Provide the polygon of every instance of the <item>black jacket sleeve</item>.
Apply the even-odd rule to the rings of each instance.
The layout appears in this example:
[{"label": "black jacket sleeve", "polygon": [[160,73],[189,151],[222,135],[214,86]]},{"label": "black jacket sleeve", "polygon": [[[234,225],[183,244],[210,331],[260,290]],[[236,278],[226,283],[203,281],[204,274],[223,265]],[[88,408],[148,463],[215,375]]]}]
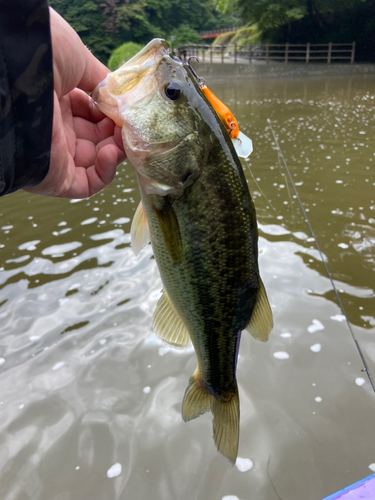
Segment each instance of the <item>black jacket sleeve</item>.
[{"label": "black jacket sleeve", "polygon": [[46,0],[0,0],[0,196],[40,183],[48,172],[52,132],[53,106],[53,77],[52,54],[48,5]]}]

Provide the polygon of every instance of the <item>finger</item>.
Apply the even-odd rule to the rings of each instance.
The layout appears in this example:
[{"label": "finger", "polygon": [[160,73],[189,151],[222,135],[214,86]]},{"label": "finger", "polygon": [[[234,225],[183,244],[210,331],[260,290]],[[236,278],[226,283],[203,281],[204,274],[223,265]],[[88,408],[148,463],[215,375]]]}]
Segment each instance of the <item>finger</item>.
[{"label": "finger", "polygon": [[95,166],[94,168],[89,168],[87,172],[91,194],[95,194],[103,188],[112,182],[116,174],[116,169],[119,163],[119,149],[113,144],[107,144],[100,149],[97,156]]},{"label": "finger", "polygon": [[83,139],[77,139],[76,144],[76,151],[74,159],[76,167],[80,167],[87,168],[95,164],[97,152],[97,146],[91,141]]},{"label": "finger", "polygon": [[82,44],[84,50],[83,54],[85,59],[85,69],[83,73],[82,77],[77,87],[85,91],[90,92],[95,88],[97,84],[104,80],[109,72],[108,68],[103,64]]},{"label": "finger", "polygon": [[76,151],[74,159],[76,166],[79,167],[87,168],[95,164],[97,155],[102,148],[108,145],[112,145],[116,147],[117,151],[118,164],[125,160],[126,156],[123,150],[118,148],[114,137],[110,137],[96,145],[92,142],[84,139],[78,139],[76,142]]},{"label": "finger", "polygon": [[118,155],[118,148],[112,144],[108,144],[99,151],[96,159],[96,163],[88,168],[76,167],[74,178],[71,183],[69,188],[60,194],[59,197],[64,198],[87,198],[97,193],[113,181],[116,173],[116,168],[119,162]]},{"label": "finger", "polygon": [[91,92],[97,84],[105,78],[109,71],[84,45],[78,35],[70,25],[55,11],[50,6],[50,21],[54,68],[54,86],[59,97],[63,96],[76,87],[78,87],[87,92]]},{"label": "finger", "polygon": [[80,89],[76,88],[69,93],[71,108],[73,116],[82,118],[86,120],[91,122],[96,123],[103,119],[106,115],[103,114],[95,104],[92,99],[87,93]]},{"label": "finger", "polygon": [[113,136],[114,132],[115,125],[113,121],[109,118],[105,118],[97,123],[92,123],[82,118],[76,117],[74,119],[74,127],[77,138],[91,141],[96,144],[109,137]]}]

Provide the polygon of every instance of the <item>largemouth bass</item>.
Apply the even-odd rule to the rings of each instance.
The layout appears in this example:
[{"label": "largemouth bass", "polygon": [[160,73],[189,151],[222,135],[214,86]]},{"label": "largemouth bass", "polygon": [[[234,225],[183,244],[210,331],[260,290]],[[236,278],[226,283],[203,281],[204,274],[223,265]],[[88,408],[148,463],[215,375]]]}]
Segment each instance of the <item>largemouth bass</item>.
[{"label": "largemouth bass", "polygon": [[132,247],[136,254],[151,240],[164,288],[154,314],[154,328],[160,339],[175,347],[184,347],[192,340],[197,359],[197,368],[189,382],[182,405],[182,417],[186,422],[210,410],[213,415],[214,440],[219,451],[234,465],[237,456],[239,437],[239,404],[236,369],[241,332],[246,328],[257,340],[266,341],[272,326],[272,314],[258,268],[257,227],[255,210],[241,165],[225,126],[202,91],[194,73],[178,59],[170,54],[168,46],[163,40],[155,39],[133,58],[107,77],[94,91],[93,98],[101,110],[122,126],[122,136],[127,156],[136,169],[142,201],[135,214],[132,225]]}]

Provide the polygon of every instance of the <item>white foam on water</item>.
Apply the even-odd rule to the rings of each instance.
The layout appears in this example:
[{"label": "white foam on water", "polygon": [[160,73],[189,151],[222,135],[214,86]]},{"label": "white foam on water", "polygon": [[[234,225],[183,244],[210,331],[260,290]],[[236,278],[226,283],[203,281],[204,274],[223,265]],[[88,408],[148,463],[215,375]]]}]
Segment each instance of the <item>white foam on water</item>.
[{"label": "white foam on water", "polygon": [[345,249],[348,249],[349,247],[349,245],[345,243],[340,243],[339,242],[338,247]]},{"label": "white foam on water", "polygon": [[249,458],[244,458],[238,457],[235,464],[237,468],[240,472],[244,472],[248,471],[252,469],[254,465],[253,461]]},{"label": "white foam on water", "polygon": [[81,222],[81,225],[86,225],[94,223],[96,220],[97,222],[97,217],[93,217],[88,219],[87,219]]},{"label": "white foam on water", "polygon": [[122,218],[119,218],[113,221],[114,224],[125,224],[129,222],[130,222],[130,218],[124,217],[120,217]]},{"label": "white foam on water", "polygon": [[317,343],[317,344],[312,345],[310,348],[311,351],[315,353],[317,353],[321,351],[321,344]]},{"label": "white foam on water", "polygon": [[345,316],[340,314],[338,314],[334,316],[330,316],[330,320],[331,319],[335,321],[341,322],[345,321]]},{"label": "white foam on water", "polygon": [[0,357],[0,366],[5,363],[5,359],[2,357]]},{"label": "white foam on water", "polygon": [[143,388],[143,392],[146,394],[150,393],[151,389],[149,386],[147,386]]},{"label": "white foam on water", "polygon": [[322,398],[318,396],[318,397],[315,398],[316,403],[317,402],[321,402],[322,400]]},{"label": "white foam on water", "polygon": [[40,243],[41,240],[31,240],[33,241],[26,242],[20,245],[19,245],[18,249],[21,250],[26,250],[31,251],[36,249],[36,245]]},{"label": "white foam on water", "polygon": [[319,320],[315,319],[312,320],[312,325],[310,325],[307,329],[309,333],[313,333],[322,330],[324,330],[324,326]]},{"label": "white foam on water", "polygon": [[122,467],[120,463],[115,463],[107,472],[107,477],[110,478],[116,477],[120,475],[122,471]]},{"label": "white foam on water", "polygon": [[259,227],[262,232],[266,234],[275,235],[283,235],[290,234],[290,231],[283,227],[278,225],[268,225],[258,224]]},{"label": "white foam on water", "polygon": [[357,386],[361,386],[365,384],[365,379],[364,379],[360,377],[359,377],[355,379],[355,382]]},{"label": "white foam on water", "polygon": [[20,404],[19,407],[19,409],[21,409],[25,408],[25,404]]},{"label": "white foam on water", "polygon": [[306,233],[302,232],[297,232],[293,233],[296,238],[302,240],[306,240],[308,237]]},{"label": "white foam on water", "polygon": [[100,345],[104,345],[106,343],[106,339],[100,339],[99,342]]},{"label": "white foam on water", "polygon": [[52,370],[55,371],[56,371],[62,368],[65,364],[65,362],[61,361],[62,362],[58,362],[53,365]]},{"label": "white foam on water", "polygon": [[33,336],[29,336],[29,340],[32,341],[36,341],[40,339],[40,336],[36,335],[31,335]]},{"label": "white foam on water", "polygon": [[375,472],[375,463],[373,463],[368,466],[371,471]]},{"label": "white foam on water", "polygon": [[223,497],[222,496],[222,500],[239,500],[239,498],[237,496],[233,495],[227,495]]},{"label": "white foam on water", "polygon": [[80,466],[76,466],[75,469],[75,470],[79,470],[80,468]]},{"label": "white foam on water", "polygon": [[56,256],[64,256],[66,252],[67,253],[77,249],[81,247],[82,243],[77,241],[73,241],[71,242],[59,245],[53,245],[42,250],[42,255],[47,256],[47,255]]},{"label": "white foam on water", "polygon": [[285,332],[286,333],[282,333],[279,335],[283,338],[289,338],[293,335],[291,333]]},{"label": "white foam on water", "polygon": [[283,351],[279,351],[272,354],[275,359],[284,360],[289,359],[289,354],[287,352]]}]

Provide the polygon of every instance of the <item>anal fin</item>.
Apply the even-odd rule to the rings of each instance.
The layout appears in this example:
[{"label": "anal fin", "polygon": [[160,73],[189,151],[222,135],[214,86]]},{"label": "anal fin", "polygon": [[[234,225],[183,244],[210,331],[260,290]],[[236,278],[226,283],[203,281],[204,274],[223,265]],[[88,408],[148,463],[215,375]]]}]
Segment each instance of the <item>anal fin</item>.
[{"label": "anal fin", "polygon": [[190,337],[187,329],[165,290],[163,290],[162,295],[158,301],[153,320],[153,324],[155,332],[159,338],[169,345],[176,348],[183,348],[190,344]]},{"label": "anal fin", "polygon": [[264,342],[268,340],[269,334],[273,327],[273,320],[272,311],[268,299],[265,288],[261,279],[260,280],[259,285],[259,289],[257,297],[257,301],[254,308],[249,324],[246,329],[255,339]]}]

